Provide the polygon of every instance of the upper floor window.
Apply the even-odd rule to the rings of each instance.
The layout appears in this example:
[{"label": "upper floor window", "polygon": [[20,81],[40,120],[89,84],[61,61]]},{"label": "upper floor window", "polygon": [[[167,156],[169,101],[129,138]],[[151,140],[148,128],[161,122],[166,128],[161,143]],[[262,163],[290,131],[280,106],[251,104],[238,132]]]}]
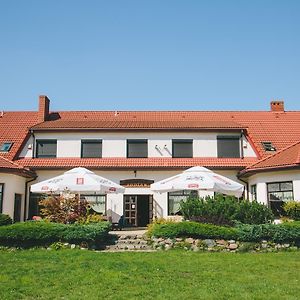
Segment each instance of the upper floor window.
[{"label": "upper floor window", "polygon": [[176,139],[172,140],[172,157],[175,158],[192,158],[193,156],[193,140],[191,139]]},{"label": "upper floor window", "polygon": [[3,199],[4,187],[4,183],[0,183],[0,213],[2,213],[3,203]]},{"label": "upper floor window", "polygon": [[273,142],[262,142],[263,147],[265,151],[276,151],[276,150],[275,146],[271,143]]},{"label": "upper floor window", "polygon": [[57,151],[57,140],[47,139],[49,140],[37,140],[36,143],[36,157],[39,158],[49,158],[56,157]]},{"label": "upper floor window", "polygon": [[288,181],[286,182],[282,182],[268,183],[267,186],[268,197],[269,205],[272,210],[274,214],[274,215],[279,216],[283,214],[283,206],[284,202],[288,201],[293,200],[293,185],[292,181]]},{"label": "upper floor window", "polygon": [[147,158],[148,156],[148,143],[146,139],[129,139],[131,140],[127,140],[127,158]]},{"label": "upper floor window", "polygon": [[9,151],[11,148],[13,144],[12,142],[5,142],[1,145],[0,150],[0,152],[9,152]]},{"label": "upper floor window", "polygon": [[102,140],[82,140],[81,143],[81,157],[84,158],[101,158],[102,156]]},{"label": "upper floor window", "polygon": [[238,136],[218,136],[217,139],[217,147],[218,157],[221,158],[240,158],[240,137]]}]

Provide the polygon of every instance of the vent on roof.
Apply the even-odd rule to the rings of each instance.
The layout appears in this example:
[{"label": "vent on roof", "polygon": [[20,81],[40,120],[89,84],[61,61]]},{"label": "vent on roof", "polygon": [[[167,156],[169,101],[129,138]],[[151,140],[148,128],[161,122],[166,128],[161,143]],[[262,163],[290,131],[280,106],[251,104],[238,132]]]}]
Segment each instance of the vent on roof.
[{"label": "vent on roof", "polygon": [[12,142],[5,142],[1,145],[0,152],[9,152],[9,151],[11,148],[13,144]]},{"label": "vent on roof", "polygon": [[264,148],[265,151],[276,151],[276,149],[272,143],[273,142],[262,142],[262,144]]}]

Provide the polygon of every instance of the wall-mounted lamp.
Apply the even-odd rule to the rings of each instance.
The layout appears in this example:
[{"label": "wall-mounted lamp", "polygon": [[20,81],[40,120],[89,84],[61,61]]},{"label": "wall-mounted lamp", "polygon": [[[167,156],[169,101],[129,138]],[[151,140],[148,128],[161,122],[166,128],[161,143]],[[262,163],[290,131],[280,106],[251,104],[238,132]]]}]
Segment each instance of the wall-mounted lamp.
[{"label": "wall-mounted lamp", "polygon": [[137,174],[137,170],[132,171],[134,172],[134,176],[136,179]]}]

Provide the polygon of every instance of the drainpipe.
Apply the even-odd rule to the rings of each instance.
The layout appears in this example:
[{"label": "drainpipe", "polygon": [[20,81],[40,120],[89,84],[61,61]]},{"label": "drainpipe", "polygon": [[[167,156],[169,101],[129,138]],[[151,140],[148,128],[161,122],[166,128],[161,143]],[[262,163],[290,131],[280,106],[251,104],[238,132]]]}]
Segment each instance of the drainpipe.
[{"label": "drainpipe", "polygon": [[27,215],[27,208],[28,204],[27,206],[28,198],[28,184],[33,181],[35,181],[38,176],[35,176],[34,178],[30,180],[25,182],[25,190],[24,205],[24,221],[26,221],[27,217],[26,219]]},{"label": "drainpipe", "polygon": [[247,192],[247,200],[250,201],[249,194],[249,183],[245,181],[240,178],[238,178],[239,180],[246,184]]}]

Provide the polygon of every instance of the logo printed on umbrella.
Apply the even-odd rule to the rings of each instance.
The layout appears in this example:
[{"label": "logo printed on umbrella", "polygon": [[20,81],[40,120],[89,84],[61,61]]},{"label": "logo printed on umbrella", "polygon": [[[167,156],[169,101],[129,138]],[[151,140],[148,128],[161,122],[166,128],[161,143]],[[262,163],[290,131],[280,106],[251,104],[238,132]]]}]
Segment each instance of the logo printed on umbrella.
[{"label": "logo printed on umbrella", "polygon": [[213,176],[213,177],[218,180],[226,184],[227,185],[231,185],[231,183],[224,179],[216,175]]},{"label": "logo printed on umbrella", "polygon": [[76,184],[79,185],[83,185],[84,183],[84,178],[76,178]]},{"label": "logo printed on umbrella", "polygon": [[186,180],[198,180],[203,181],[204,180],[203,176],[197,175],[190,175],[186,177]]},{"label": "logo printed on umbrella", "polygon": [[109,190],[111,192],[115,192],[116,190],[116,188],[114,187],[110,187]]},{"label": "logo printed on umbrella", "polygon": [[45,190],[45,191],[49,189],[49,187],[47,186],[43,186],[42,185],[41,190]]},{"label": "logo printed on umbrella", "polygon": [[190,184],[189,183],[188,188],[199,188],[199,184]]}]

